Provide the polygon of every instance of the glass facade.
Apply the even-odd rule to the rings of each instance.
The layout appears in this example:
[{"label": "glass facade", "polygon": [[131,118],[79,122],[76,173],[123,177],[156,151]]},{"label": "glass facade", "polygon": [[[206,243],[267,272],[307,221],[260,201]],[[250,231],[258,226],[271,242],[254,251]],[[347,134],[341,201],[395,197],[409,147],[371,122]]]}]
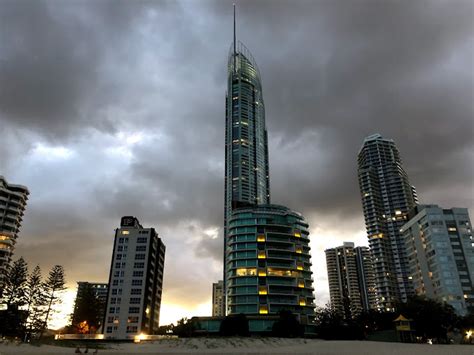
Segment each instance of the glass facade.
[{"label": "glass facade", "polygon": [[[255,61],[247,48],[240,42],[232,46],[228,60],[228,82],[226,98],[225,166],[225,191],[224,250],[227,243],[228,221],[234,208],[245,206],[270,203],[269,172],[267,134],[265,123],[265,111],[260,74]],[[225,257],[224,252],[224,265],[227,265]]]},{"label": "glass facade", "polygon": [[378,297],[381,307],[386,310],[392,310],[398,301],[406,302],[407,298],[414,293],[408,275],[408,266],[406,252],[403,238],[399,229],[406,223],[409,210],[416,205],[417,199],[414,187],[409,184],[408,176],[403,168],[399,152],[393,140],[384,138],[377,133],[366,138],[358,155],[358,176],[365,221],[374,267]]},{"label": "glass facade", "polygon": [[314,301],[310,254],[308,225],[301,214],[294,212],[283,206],[271,205],[259,205],[251,207],[242,207],[234,210],[229,220],[228,241],[226,250],[227,260],[226,270],[227,292],[227,314],[266,315],[275,315],[281,310],[290,310],[297,316],[301,324],[312,324],[314,317]]},{"label": "glass facade", "polygon": [[409,267],[409,277],[412,281],[414,290],[417,295],[424,296],[450,304],[459,315],[465,315],[474,310],[474,287],[473,283],[474,275],[474,243],[470,218],[466,208],[458,208],[444,209],[436,205],[420,205],[411,211],[410,219],[401,229],[405,242]]}]

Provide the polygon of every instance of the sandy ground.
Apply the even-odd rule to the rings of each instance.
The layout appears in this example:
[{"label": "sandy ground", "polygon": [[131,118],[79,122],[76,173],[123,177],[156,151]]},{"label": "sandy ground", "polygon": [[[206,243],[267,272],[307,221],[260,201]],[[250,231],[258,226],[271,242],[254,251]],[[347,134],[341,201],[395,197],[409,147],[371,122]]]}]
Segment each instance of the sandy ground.
[{"label": "sandy ground", "polygon": [[[125,355],[146,354],[188,354],[192,353],[207,354],[316,354],[320,355],[351,354],[361,355],[366,354],[382,355],[386,354],[421,355],[465,355],[474,355],[474,345],[444,345],[410,344],[360,341],[327,341],[312,339],[251,338],[192,338],[188,339],[174,339],[151,342],[144,342],[139,344],[127,343],[111,343],[103,344],[106,348],[99,349],[97,354],[121,354]],[[44,355],[55,354],[75,354],[75,348],[71,348],[45,345],[38,347],[27,345],[8,345],[0,344],[0,355],[21,354],[39,354]],[[95,349],[89,349],[88,354],[92,354]],[[84,353],[84,345],[80,349]]]}]

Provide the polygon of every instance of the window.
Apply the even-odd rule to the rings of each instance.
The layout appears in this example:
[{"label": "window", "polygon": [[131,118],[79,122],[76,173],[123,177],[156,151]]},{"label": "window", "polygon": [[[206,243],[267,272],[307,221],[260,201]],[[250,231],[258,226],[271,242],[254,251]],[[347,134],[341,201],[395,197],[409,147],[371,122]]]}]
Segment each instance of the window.
[{"label": "window", "polygon": [[108,333],[112,333],[112,326],[108,326],[106,332]]},{"label": "window", "polygon": [[138,323],[139,317],[137,316],[130,316],[132,317],[128,317],[128,323]]},{"label": "window", "polygon": [[143,271],[133,271],[133,277],[143,277],[144,273]]},{"label": "window", "polygon": [[111,293],[113,294],[111,295],[117,295],[117,289],[112,289]]},{"label": "window", "polygon": [[124,238],[119,238],[119,242],[120,244],[124,243]]},{"label": "window", "polygon": [[131,299],[130,297],[130,302],[128,303],[133,304],[140,304],[141,300],[141,298],[137,297],[132,297]]},{"label": "window", "polygon": [[140,245],[136,246],[136,252],[141,252],[146,251],[146,245]]},{"label": "window", "polygon": [[118,286],[118,280],[116,279],[114,280],[113,281],[113,286]]},{"label": "window", "polygon": [[129,231],[125,230],[123,230],[121,234],[124,235],[129,235],[130,234]]},{"label": "window", "polygon": [[136,254],[135,256],[135,260],[144,260],[145,258],[145,254]]},{"label": "window", "polygon": [[111,314],[115,313],[115,307],[110,307],[109,309],[109,313],[111,313]]},{"label": "window", "polygon": [[116,262],[118,263],[115,263],[115,268],[120,268],[121,267],[121,263],[120,262]]},{"label": "window", "polygon": [[141,244],[146,243],[147,243],[148,238],[146,237],[138,237],[137,239],[137,243],[143,243]]},{"label": "window", "polygon": [[142,289],[140,288],[132,288],[131,291],[131,295],[140,295],[142,291]]},{"label": "window", "polygon": [[144,262],[135,262],[134,264],[134,268],[139,268],[137,269],[144,268]]},{"label": "window", "polygon": [[136,326],[127,326],[127,328],[126,332],[129,333],[134,333],[138,331],[138,327]]},{"label": "window", "polygon": [[140,312],[140,308],[138,307],[129,307],[129,311],[128,313],[132,314],[136,314]]},{"label": "window", "polygon": [[133,279],[132,282],[132,286],[142,286],[142,281],[141,279],[137,280],[138,279]]},{"label": "window", "polygon": [[111,298],[110,304],[111,303],[112,304],[116,304],[116,298],[115,297]]},{"label": "window", "polygon": [[122,252],[123,250],[123,245],[119,245],[117,249],[118,252]]},{"label": "window", "polygon": [[117,271],[114,272],[114,277],[119,277],[120,273],[121,272],[117,270]]},{"label": "window", "polygon": [[122,258],[122,254],[117,254],[116,256],[116,260],[121,260]]},{"label": "window", "polygon": [[113,323],[114,319],[114,316],[109,316],[107,320],[108,323]]}]

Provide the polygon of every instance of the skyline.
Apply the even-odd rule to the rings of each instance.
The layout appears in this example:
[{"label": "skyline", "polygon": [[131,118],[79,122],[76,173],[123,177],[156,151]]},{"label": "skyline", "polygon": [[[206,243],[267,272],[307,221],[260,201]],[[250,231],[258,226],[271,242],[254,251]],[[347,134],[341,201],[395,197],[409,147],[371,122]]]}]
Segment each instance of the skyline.
[{"label": "skyline", "polygon": [[[54,7],[45,10],[40,1],[37,5],[8,3],[0,12],[1,32],[8,34],[0,64],[0,79],[7,84],[0,98],[0,130],[6,144],[0,146],[0,171],[11,183],[26,185],[31,192],[14,258],[23,255],[32,267],[39,262],[46,273],[50,262],[64,264],[69,287],[77,281],[105,281],[112,251],[113,231],[122,215],[136,215],[146,227],[154,225],[168,247],[162,311],[180,313],[174,308],[183,303],[189,315],[200,315],[196,309],[210,304],[212,282],[218,281],[222,271],[223,176],[225,60],[231,37],[232,3],[122,3],[111,12],[104,1],[99,5]],[[303,3],[290,7],[283,2],[249,4],[238,3],[240,37],[250,48],[260,66],[265,93],[270,157],[284,157],[271,160],[273,200],[302,212],[310,223],[316,303],[328,300],[324,250],[346,241],[367,245],[357,180],[356,156],[365,136],[377,132],[397,142],[405,167],[422,203],[437,203],[445,207],[472,207],[472,103],[469,99],[474,87],[472,74],[473,40],[468,1],[465,9],[438,4],[422,8],[421,4],[380,4],[376,7],[321,3]],[[308,47],[307,30],[315,30],[314,49]],[[170,25],[177,30],[172,40],[166,39]],[[51,89],[46,91],[35,85],[39,80]],[[399,41],[386,42],[394,33]],[[90,28],[101,34],[91,38]],[[367,16],[378,10],[376,18]],[[188,271],[180,265],[194,266]],[[37,54],[30,57],[26,48]],[[295,58],[294,51],[305,53]],[[283,50],[278,41],[286,41]]]}]

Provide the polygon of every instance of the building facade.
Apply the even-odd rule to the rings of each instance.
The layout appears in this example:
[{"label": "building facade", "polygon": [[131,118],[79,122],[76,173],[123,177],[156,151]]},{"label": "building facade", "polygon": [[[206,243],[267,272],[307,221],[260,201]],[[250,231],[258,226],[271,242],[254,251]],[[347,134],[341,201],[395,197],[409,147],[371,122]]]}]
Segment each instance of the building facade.
[{"label": "building facade", "polygon": [[353,318],[363,311],[367,311],[371,309],[377,309],[377,304],[375,284],[375,279],[368,248],[364,247],[354,247],[354,243],[350,242],[344,242],[342,246],[325,250],[331,303],[331,307],[347,319]]},{"label": "building facade", "polygon": [[20,185],[9,184],[4,177],[0,175],[0,298],[2,293],[5,277],[9,270],[10,265],[14,249],[18,236],[22,222],[26,205],[28,199],[29,191],[27,187]]},{"label": "building facade", "polygon": [[224,291],[224,285],[223,280],[219,280],[217,283],[213,283],[212,288],[212,316],[215,317],[220,317],[225,316]]},{"label": "building facade", "polygon": [[116,229],[112,259],[109,278],[109,289],[107,297],[106,315],[104,323],[104,337],[110,339],[130,339],[140,334],[152,335],[158,330],[163,280],[165,247],[154,228],[143,228],[136,217],[127,216],[122,218],[120,228]]},{"label": "building facade", "polygon": [[474,271],[474,242],[472,234],[472,228],[467,208],[458,208],[444,209],[436,205],[419,205],[410,212],[410,220],[401,228],[405,242],[409,264],[409,276],[413,283],[414,290],[417,295],[424,296],[452,305],[458,314],[465,315],[470,311],[474,311],[474,291],[473,287]]},{"label": "building facade", "polygon": [[244,207],[235,209],[229,221],[229,231],[227,249],[227,314],[231,315],[242,313],[249,316],[262,315],[275,316],[282,310],[289,310],[296,315],[301,324],[305,325],[312,324],[314,320],[314,301],[308,226],[301,214],[292,211],[285,207],[276,205],[259,205],[251,207]]},{"label": "building facade", "polygon": [[80,308],[84,295],[90,290],[95,297],[99,303],[100,307],[100,312],[97,316],[97,318],[101,319],[101,325],[105,315],[105,310],[107,299],[108,287],[108,283],[95,283],[83,281],[79,281],[77,284],[77,291],[73,314],[72,317],[72,324],[76,324],[79,322],[84,321],[80,317]]},{"label": "building facade", "polygon": [[380,310],[379,302],[378,302],[376,285],[375,280],[375,275],[373,266],[373,262],[369,248],[363,246],[361,247],[356,247],[354,248],[356,260],[358,278],[359,282],[359,287],[361,298],[362,304],[362,308],[364,311],[373,310]]},{"label": "building facade", "polygon": [[393,140],[384,138],[377,133],[366,138],[358,154],[358,177],[366,228],[373,261],[378,297],[381,307],[385,310],[393,310],[397,302],[406,302],[408,297],[413,293],[412,287],[408,276],[408,267],[403,238],[399,230],[407,221],[408,211],[416,205],[417,199],[414,187],[410,185],[407,174],[403,168],[399,152]]},{"label": "building facade", "polygon": [[[236,41],[235,34],[235,11],[234,13],[234,41],[228,57],[227,76],[226,110],[225,139],[225,180],[224,251],[227,244],[228,223],[234,208],[245,206],[270,203],[270,194],[267,134],[265,122],[265,111],[260,74],[257,65],[250,52],[242,43]],[[224,290],[226,287],[226,253],[224,252]]]}]

